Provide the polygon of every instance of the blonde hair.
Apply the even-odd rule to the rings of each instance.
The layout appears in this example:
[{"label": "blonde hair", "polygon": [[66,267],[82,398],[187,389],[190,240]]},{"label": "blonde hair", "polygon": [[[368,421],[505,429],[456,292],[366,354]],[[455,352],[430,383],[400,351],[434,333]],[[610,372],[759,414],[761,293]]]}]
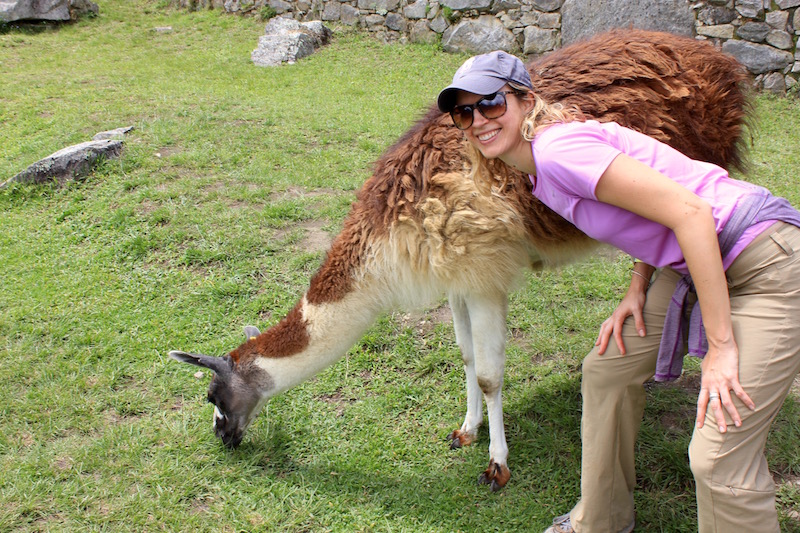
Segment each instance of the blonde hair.
[{"label": "blonde hair", "polygon": [[[517,93],[520,98],[531,97],[533,101],[533,107],[523,119],[520,125],[520,134],[527,142],[532,142],[536,135],[553,124],[571,122],[577,120],[586,120],[578,108],[574,106],[568,108],[559,103],[550,104],[529,88],[509,81],[508,85]],[[466,153],[469,166],[469,176],[483,193],[491,193],[493,189],[500,191],[505,190],[512,175],[512,170],[500,160],[492,160],[485,158],[481,152],[467,141]]]}]

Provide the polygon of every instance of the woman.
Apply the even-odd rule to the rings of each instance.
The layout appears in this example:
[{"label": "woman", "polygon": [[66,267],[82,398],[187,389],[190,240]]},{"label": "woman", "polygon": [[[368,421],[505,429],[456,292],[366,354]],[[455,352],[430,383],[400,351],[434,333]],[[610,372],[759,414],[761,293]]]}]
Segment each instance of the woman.
[{"label": "woman", "polygon": [[[656,140],[616,124],[584,120],[578,111],[548,104],[533,93],[530,77],[520,60],[501,51],[469,58],[438,97],[438,108],[450,114],[471,145],[472,175],[479,182],[491,182],[486,161],[495,157],[529,175],[535,196],[591,237],[614,245],[642,261],[634,263],[630,287],[614,314],[602,324],[595,346],[583,362],[583,384],[581,498],[569,514],[556,518],[547,532],[628,532],[634,530],[634,445],[644,409],[644,382],[649,379],[668,380],[679,377],[688,327],[689,354],[704,356],[695,428],[689,451],[691,468],[696,481],[699,531],[779,531],[772,479],[763,456],[766,435],[800,367],[800,253],[800,214],[785,201],[754,185],[732,179],[719,167],[690,159]],[[687,308],[699,304],[688,317]]]}]

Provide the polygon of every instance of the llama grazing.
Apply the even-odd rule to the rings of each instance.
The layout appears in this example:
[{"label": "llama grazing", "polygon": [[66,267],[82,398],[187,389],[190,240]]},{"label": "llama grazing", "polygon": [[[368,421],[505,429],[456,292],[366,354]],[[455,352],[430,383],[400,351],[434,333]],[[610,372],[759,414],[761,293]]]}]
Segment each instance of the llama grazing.
[{"label": "llama grazing", "polygon": [[[207,397],[215,406],[213,421],[215,434],[229,447],[238,446],[246,429],[269,398],[304,381],[341,358],[381,313],[401,307],[418,307],[447,293],[452,311],[456,337],[466,370],[467,408],[463,425],[450,434],[451,448],[471,444],[483,419],[483,398],[486,402],[490,435],[490,464],[479,480],[497,490],[509,480],[501,398],[505,357],[507,296],[524,268],[539,269],[574,259],[592,248],[592,241],[533,197],[528,179],[498,161],[492,170],[497,182],[491,193],[480,192],[466,176],[463,136],[447,116],[434,107],[376,162],[374,173],[361,188],[342,229],[298,304],[277,324],[262,333],[250,325],[245,330],[247,341],[222,358],[172,351],[170,357],[214,371]],[[620,122],[664,141],[692,157],[728,167],[742,165],[740,146],[747,108],[742,89],[745,73],[735,61],[706,43],[662,33],[627,30],[607,33],[542,57],[529,65],[535,90],[549,100],[575,104],[589,117]]]}]

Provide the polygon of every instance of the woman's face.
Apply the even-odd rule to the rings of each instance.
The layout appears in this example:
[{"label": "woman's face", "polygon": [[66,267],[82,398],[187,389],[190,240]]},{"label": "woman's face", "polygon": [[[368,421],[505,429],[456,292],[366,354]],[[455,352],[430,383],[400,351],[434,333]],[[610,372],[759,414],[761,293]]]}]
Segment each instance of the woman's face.
[{"label": "woman's face", "polygon": [[[530,143],[524,140],[520,132],[520,128],[523,118],[532,107],[532,103],[529,99],[514,93],[505,94],[506,100],[506,112],[498,118],[488,119],[481,114],[477,109],[473,111],[473,124],[468,128],[463,130],[468,140],[488,159],[499,158],[505,161],[520,155],[522,150],[530,154]],[[463,91],[458,91],[456,105],[474,105],[486,96]],[[510,86],[505,86],[501,91],[511,91]]]}]

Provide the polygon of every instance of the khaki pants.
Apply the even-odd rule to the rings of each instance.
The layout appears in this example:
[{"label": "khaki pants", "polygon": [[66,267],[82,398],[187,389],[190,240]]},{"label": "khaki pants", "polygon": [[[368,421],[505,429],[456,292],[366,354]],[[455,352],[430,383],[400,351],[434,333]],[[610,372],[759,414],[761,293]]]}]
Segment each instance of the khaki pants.
[{"label": "khaki pants", "polygon": [[[696,481],[699,533],[742,531],[779,532],[774,485],[764,457],[764,447],[770,425],[780,408],[800,367],[800,228],[780,223],[745,249],[727,271],[734,332],[740,355],[739,378],[744,389],[755,402],[756,410],[752,412],[733,396],[743,421],[739,429],[728,419],[728,432],[720,434],[710,410],[704,427],[694,432],[689,450],[690,464]],[[680,274],[665,268],[649,288],[644,314],[648,336],[641,338],[635,332],[632,318],[626,322],[623,333],[628,355],[621,356],[612,338],[605,355],[599,356],[594,349],[583,362],[583,383],[581,499],[570,514],[573,526],[578,533],[616,533],[625,530],[634,520],[633,490],[635,485],[634,446],[645,404],[644,382],[654,375],[657,353],[667,306]]]}]

